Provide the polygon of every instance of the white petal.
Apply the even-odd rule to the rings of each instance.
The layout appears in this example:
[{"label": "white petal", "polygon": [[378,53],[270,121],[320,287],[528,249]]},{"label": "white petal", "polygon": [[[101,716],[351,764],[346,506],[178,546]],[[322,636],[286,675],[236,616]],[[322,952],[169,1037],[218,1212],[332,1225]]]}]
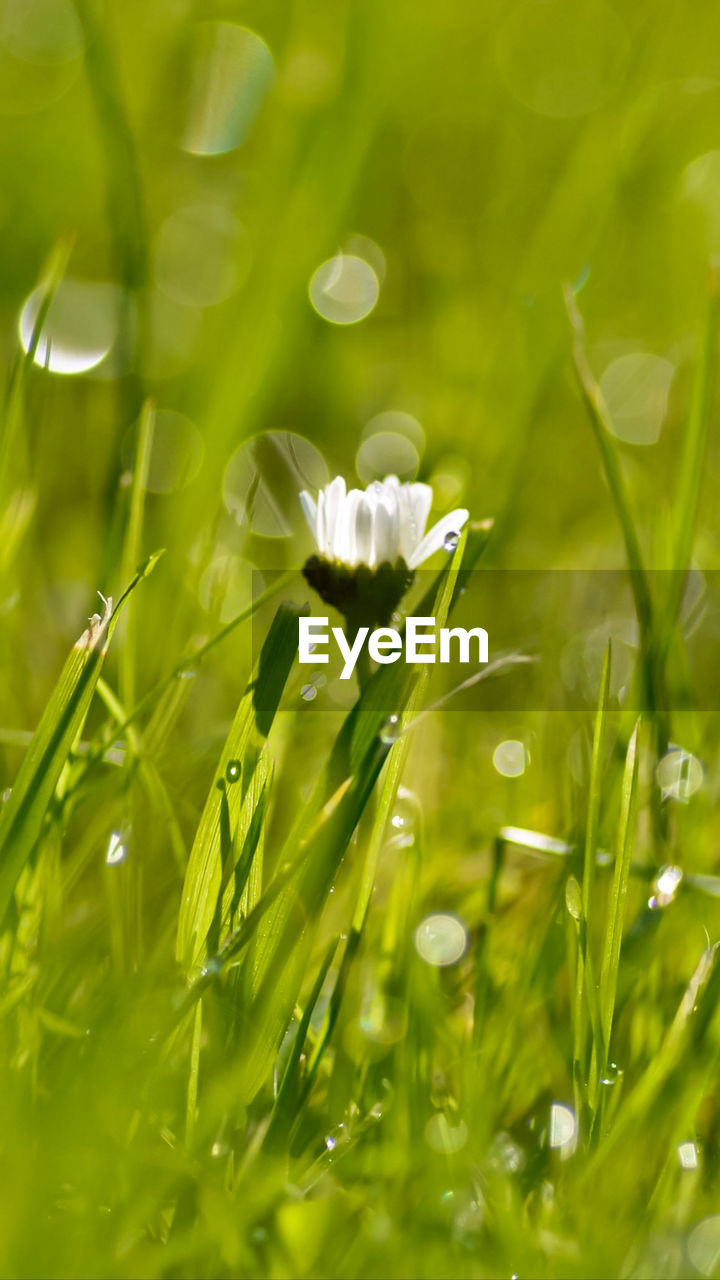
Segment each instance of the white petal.
[{"label": "white petal", "polygon": [[357,507],[360,500],[363,496],[361,490],[353,489],[348,492],[338,517],[335,534],[334,545],[334,554],[336,559],[345,563],[350,566],[354,565],[357,559],[356,554],[355,524]]},{"label": "white petal", "polygon": [[409,564],[411,556],[419,543],[421,536],[417,530],[417,524],[411,503],[410,485],[404,484],[397,490],[397,496],[399,515],[399,543],[401,552],[404,559]]},{"label": "white petal", "polygon": [[398,555],[397,540],[394,534],[393,518],[385,502],[381,500],[378,504],[375,515],[373,538],[373,566],[381,564],[387,561],[394,563]]},{"label": "white petal", "polygon": [[307,491],[301,491],[299,497],[303,512],[310,531],[315,542],[319,549],[317,534],[317,505],[311,496]]},{"label": "white petal", "polygon": [[373,566],[373,533],[374,517],[373,506],[367,495],[361,495],[358,501],[355,517],[355,557],[358,562]]},{"label": "white petal", "polygon": [[441,518],[425,536],[407,561],[408,567],[414,569],[427,559],[444,544],[445,538],[452,533],[459,533],[466,521],[469,513],[466,509],[457,509]]},{"label": "white petal", "polygon": [[409,487],[410,506],[415,526],[417,543],[419,543],[424,535],[433,500],[433,492],[431,486],[421,483],[413,483]]},{"label": "white petal", "polygon": [[324,490],[321,490],[318,495],[317,535],[317,541],[320,552],[323,556],[327,554],[326,515],[326,494]]},{"label": "white petal", "polygon": [[332,557],[334,553],[335,536],[339,514],[345,501],[346,487],[344,479],[338,476],[325,487],[325,538],[327,554]]}]

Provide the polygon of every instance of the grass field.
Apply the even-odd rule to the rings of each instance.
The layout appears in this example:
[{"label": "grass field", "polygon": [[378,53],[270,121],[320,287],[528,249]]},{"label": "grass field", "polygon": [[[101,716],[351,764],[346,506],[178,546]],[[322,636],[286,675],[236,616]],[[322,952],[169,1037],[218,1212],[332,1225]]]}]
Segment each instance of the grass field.
[{"label": "grass field", "polygon": [[[234,1278],[666,1278],[720,1275],[720,880],[717,521],[720,196],[720,25],[714,4],[591,1],[223,0],[0,0],[0,367],[0,1275],[10,1277]],[[471,518],[419,571],[402,609],[488,627],[493,672],[451,698],[453,676],[398,663],[344,682],[297,665],[298,613],[321,606],[299,571],[313,549],[298,496],[340,474],[356,486],[391,473],[433,485],[433,521],[461,506]]]}]

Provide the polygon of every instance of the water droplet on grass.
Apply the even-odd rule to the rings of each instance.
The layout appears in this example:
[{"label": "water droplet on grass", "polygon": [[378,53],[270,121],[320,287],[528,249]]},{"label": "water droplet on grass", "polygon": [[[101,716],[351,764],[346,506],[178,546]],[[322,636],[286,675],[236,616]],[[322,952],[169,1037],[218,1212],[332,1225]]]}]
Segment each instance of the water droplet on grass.
[{"label": "water droplet on grass", "polygon": [[444,550],[449,553],[454,552],[458,545],[459,541],[459,533],[452,531],[446,534],[443,543]]},{"label": "water droplet on grass", "polygon": [[340,1123],[326,1136],[325,1141],[326,1149],[330,1152],[334,1151],[339,1144],[347,1140],[347,1135],[344,1124]]},{"label": "water droplet on grass", "polygon": [[653,910],[663,908],[671,904],[674,900],[682,882],[683,872],[680,867],[672,865],[665,865],[660,870],[653,883],[654,892],[649,901],[648,905]]},{"label": "water droplet on grass", "polygon": [[393,813],[390,819],[391,837],[389,843],[395,848],[407,848],[412,846],[415,840],[415,832],[418,806],[416,798],[410,793],[398,795]]},{"label": "water droplet on grass", "polygon": [[576,1122],[573,1110],[569,1107],[559,1103],[553,1103],[550,1110],[549,1144],[552,1149],[562,1149],[563,1154],[571,1154],[575,1147],[576,1133]]},{"label": "water droplet on grass", "polygon": [[228,783],[234,783],[240,778],[242,770],[242,766],[239,760],[234,759],[229,762],[226,768],[226,779]]},{"label": "water droplet on grass", "polygon": [[691,1141],[687,1141],[679,1144],[677,1148],[678,1159],[681,1169],[686,1170],[692,1170],[697,1169],[699,1164],[697,1143]]},{"label": "water droplet on grass", "polygon": [[111,833],[108,844],[105,859],[106,865],[115,865],[125,861],[127,854],[127,847],[124,840],[122,832],[116,830]]},{"label": "water droplet on grass", "polygon": [[307,702],[313,701],[317,695],[317,688],[313,683],[308,683],[301,688],[301,695],[302,699]]},{"label": "water droplet on grass", "polygon": [[621,1082],[624,1075],[623,1069],[618,1067],[616,1063],[610,1062],[605,1076],[600,1079],[600,1084],[607,1087],[612,1087]]},{"label": "water droplet on grass", "polygon": [[397,714],[391,714],[386,720],[381,728],[379,736],[382,743],[386,745],[391,745],[396,742],[401,733],[400,718]]}]

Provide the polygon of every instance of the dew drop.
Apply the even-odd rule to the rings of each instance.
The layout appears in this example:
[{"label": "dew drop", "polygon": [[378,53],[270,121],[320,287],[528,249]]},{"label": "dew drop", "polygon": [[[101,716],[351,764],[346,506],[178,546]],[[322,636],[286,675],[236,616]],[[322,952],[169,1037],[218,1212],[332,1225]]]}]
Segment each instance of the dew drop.
[{"label": "dew drop", "polygon": [[241,762],[235,759],[229,762],[226,768],[226,779],[228,783],[234,783],[240,778],[242,770]]},{"label": "dew drop", "polygon": [[680,867],[673,865],[665,865],[659,871],[653,883],[654,892],[648,903],[652,910],[668,906],[674,901],[683,879],[683,872]]},{"label": "dew drop", "polygon": [[122,832],[116,830],[111,833],[108,843],[105,859],[106,865],[116,865],[124,861],[127,856],[127,847],[124,840]]},{"label": "dew drop", "polygon": [[450,531],[445,536],[443,543],[444,550],[449,553],[454,552],[458,545],[459,541],[459,534],[454,531]]},{"label": "dew drop", "polygon": [[600,1084],[610,1088],[622,1080],[624,1074],[623,1069],[618,1067],[616,1063],[610,1062],[608,1066],[607,1074],[600,1079]]},{"label": "dew drop", "polygon": [[382,743],[386,745],[391,745],[396,742],[401,733],[400,718],[397,714],[391,714],[386,720],[381,728],[379,736]]},{"label": "dew drop", "polygon": [[568,1106],[554,1102],[550,1108],[549,1142],[550,1147],[555,1149],[560,1148],[564,1154],[571,1154],[574,1149],[576,1138],[576,1122],[573,1110]]},{"label": "dew drop", "polygon": [[693,1170],[698,1168],[699,1161],[697,1144],[693,1141],[685,1141],[677,1145],[677,1151],[678,1161],[682,1170]]},{"label": "dew drop", "polygon": [[397,848],[410,848],[415,842],[415,831],[418,814],[418,805],[417,798],[411,793],[398,794],[394,810],[390,819],[390,846]]},{"label": "dew drop", "polygon": [[311,683],[302,686],[301,695],[304,701],[309,702],[314,700],[317,695],[317,687]]}]

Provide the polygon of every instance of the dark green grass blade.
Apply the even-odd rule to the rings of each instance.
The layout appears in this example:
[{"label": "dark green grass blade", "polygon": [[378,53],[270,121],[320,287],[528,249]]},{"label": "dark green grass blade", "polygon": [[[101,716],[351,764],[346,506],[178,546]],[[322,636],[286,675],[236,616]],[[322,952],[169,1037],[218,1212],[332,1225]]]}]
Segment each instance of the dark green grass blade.
[{"label": "dark green grass blade", "polygon": [[97,614],[71,651],[33,737],[9,798],[0,814],[0,919],[4,918],[19,875],[27,861],[40,834],[45,816],[68,757],[81,731],[91,703],[120,607],[140,580],[154,567],[154,556],[140,570],[114,609],[108,604],[101,619]]},{"label": "dark green grass blade", "polygon": [[[258,767],[266,778],[268,765],[265,741],[297,651],[298,611],[288,606],[280,606],[262,650],[257,668],[242,697],[223,749],[198,827],[187,867],[178,924],[177,957],[189,971],[203,959],[207,937],[214,918],[222,883],[222,848],[224,827],[230,831],[232,839],[243,839],[250,826],[252,815],[243,803],[251,779]],[[241,814],[246,827],[238,837]]]}]

